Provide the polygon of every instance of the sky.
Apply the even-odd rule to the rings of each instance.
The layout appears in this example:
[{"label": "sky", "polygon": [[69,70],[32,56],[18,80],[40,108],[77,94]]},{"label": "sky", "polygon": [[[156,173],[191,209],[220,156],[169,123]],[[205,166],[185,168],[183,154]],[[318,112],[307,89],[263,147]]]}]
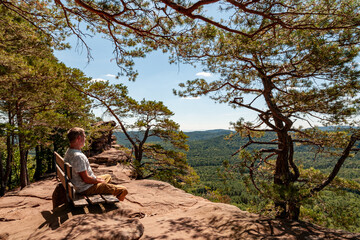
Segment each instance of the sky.
[{"label": "sky", "polygon": [[[188,65],[183,65],[169,64],[168,56],[160,52],[149,53],[144,59],[139,59],[135,60],[135,68],[139,73],[136,82],[129,82],[126,77],[114,78],[120,70],[113,59],[113,44],[108,40],[97,36],[92,38],[86,38],[85,41],[91,49],[92,60],[88,61],[86,49],[80,45],[74,36],[68,40],[72,48],[68,50],[55,51],[55,55],[58,59],[69,67],[77,68],[84,72],[87,76],[96,79],[101,79],[108,80],[112,83],[122,83],[127,86],[131,97],[137,100],[143,99],[161,101],[175,114],[171,119],[180,124],[180,129],[184,131],[193,131],[217,129],[229,129],[231,122],[236,122],[241,116],[247,120],[253,120],[257,117],[254,113],[245,109],[233,109],[229,105],[216,103],[208,97],[204,96],[196,98],[182,98],[173,94],[173,89],[180,89],[177,84],[200,77],[210,81],[216,78],[209,73],[204,72],[199,68],[194,68]],[[103,115],[104,109],[98,109],[94,111],[96,116],[103,117],[105,121],[112,119]]]}]

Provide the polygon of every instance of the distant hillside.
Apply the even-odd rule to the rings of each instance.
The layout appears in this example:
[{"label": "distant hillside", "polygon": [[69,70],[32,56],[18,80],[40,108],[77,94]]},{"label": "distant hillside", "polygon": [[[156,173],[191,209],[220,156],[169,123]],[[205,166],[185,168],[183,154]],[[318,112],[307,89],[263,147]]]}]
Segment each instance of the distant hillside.
[{"label": "distant hillside", "polygon": [[[127,147],[130,147],[130,143],[126,137],[124,133],[120,132],[114,132],[113,135],[116,136],[118,144],[123,145]],[[149,137],[148,142],[156,142],[160,140],[158,137]],[[137,135],[140,133],[136,132],[130,132],[131,136]]]},{"label": "distant hillside", "polygon": [[[248,139],[246,138],[235,137],[230,140],[224,138],[232,132],[228,130],[219,129],[217,130],[198,131],[188,132],[184,133],[189,136],[188,143],[190,149],[187,153],[188,162],[191,166],[195,167],[198,171],[202,170],[196,167],[205,167],[219,168],[224,160],[230,160],[230,162],[239,161],[237,156],[233,157],[231,155],[237,151],[242,145],[246,144]],[[309,147],[303,146],[295,146],[295,161],[302,165],[305,168],[313,167],[329,174],[337,160],[337,158],[333,157],[318,155],[315,162],[315,153],[311,151]],[[357,154],[355,157],[347,159],[340,171],[339,176],[355,180],[360,182],[360,154]],[[117,142],[127,147],[131,147],[124,134],[116,131],[114,134],[117,138]],[[265,135],[257,140],[261,141],[269,141],[274,137],[274,133],[265,133]],[[264,145],[259,145],[253,144],[248,149],[264,148]],[[156,137],[151,137],[147,142],[156,142],[160,139]],[[138,134],[137,132],[133,132],[130,134]]]},{"label": "distant hillside", "polygon": [[207,140],[209,139],[227,135],[234,131],[221,129],[217,129],[215,130],[198,131],[186,132],[185,133],[188,137],[189,135],[189,141],[198,140]]},{"label": "distant hillside", "polygon": [[[231,133],[233,131],[221,129],[215,129],[217,130],[213,130],[197,131],[185,132],[185,134],[189,137],[188,141],[199,140],[207,140],[222,136],[225,136]],[[126,137],[124,133],[120,132],[114,132],[114,134],[117,138],[117,143],[123,145],[128,146],[129,142]],[[148,141],[149,142],[156,142],[160,140],[158,137],[150,137]],[[133,135],[138,134],[138,132],[131,132],[129,133]]]}]

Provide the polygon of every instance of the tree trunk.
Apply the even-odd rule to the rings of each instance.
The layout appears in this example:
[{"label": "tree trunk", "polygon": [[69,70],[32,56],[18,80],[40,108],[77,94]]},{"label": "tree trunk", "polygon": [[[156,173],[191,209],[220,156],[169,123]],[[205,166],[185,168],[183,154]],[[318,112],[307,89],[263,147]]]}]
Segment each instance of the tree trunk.
[{"label": "tree trunk", "polygon": [[6,184],[4,177],[4,171],[2,157],[2,152],[0,152],[0,180],[1,178],[0,187],[0,196],[3,196],[5,194]]},{"label": "tree trunk", "polygon": [[11,178],[11,167],[13,160],[14,156],[13,155],[14,137],[14,136],[13,132],[9,133],[8,132],[7,141],[7,156],[6,160],[5,173],[4,177],[5,185],[6,187],[8,179]]},{"label": "tree trunk", "polygon": [[25,135],[23,131],[23,120],[22,115],[21,108],[18,103],[17,106],[17,112],[17,121],[19,132],[18,137],[19,143],[20,163],[20,184],[21,188],[25,187],[29,184],[28,180],[27,167],[27,152],[25,148]]},{"label": "tree trunk", "polygon": [[8,153],[7,160],[7,171],[5,177],[6,178],[5,181],[7,180],[8,181],[7,184],[9,188],[10,188],[12,181],[12,165],[14,157],[13,152],[13,147],[15,144],[15,137],[13,131],[10,132],[12,133],[8,135],[8,140],[6,141],[10,141],[6,143],[8,144],[7,147],[8,147],[7,152]]},{"label": "tree trunk", "polygon": [[135,144],[133,144],[133,147],[135,158],[133,162],[133,164],[135,176],[136,179],[143,179],[144,175],[141,168],[142,156],[143,155],[142,148],[141,144],[139,144],[139,146]]},{"label": "tree trunk", "polygon": [[54,156],[53,152],[49,149],[48,148],[49,154],[50,155],[46,158],[51,162],[51,167],[50,172],[55,172],[56,170],[55,162],[54,157]]},{"label": "tree trunk", "polygon": [[[0,196],[2,196],[5,194],[6,188],[7,185],[10,184],[11,178],[11,165],[13,161],[13,154],[14,138],[14,134],[12,129],[9,129],[7,133],[6,142],[7,150],[6,148],[7,153],[5,169],[4,168],[4,173],[1,179],[1,186],[5,188],[3,189],[1,189]],[[8,118],[9,124],[12,128],[13,124],[13,117],[11,112],[9,109],[8,114]]]},{"label": "tree trunk", "polygon": [[13,173],[12,168],[10,168],[10,172],[7,185],[8,185],[9,190],[10,189],[12,182],[12,171]]},{"label": "tree trunk", "polygon": [[[298,220],[300,213],[300,205],[297,200],[292,200],[292,197],[286,200],[285,191],[290,191],[289,187],[296,179],[291,176],[295,175],[290,171],[289,154],[291,150],[292,145],[291,139],[287,131],[278,132],[278,137],[280,143],[278,147],[281,150],[279,154],[276,162],[276,166],[274,178],[274,184],[278,185],[280,200],[275,202],[275,206],[278,211],[277,218],[285,219]],[[292,196],[295,198],[298,196]]]},{"label": "tree trunk", "polygon": [[[275,206],[277,209],[278,213],[276,217],[284,219],[289,217],[289,209],[286,202],[284,190],[289,186],[291,180],[291,176],[289,164],[289,159],[290,143],[291,145],[290,139],[286,130],[277,131],[278,140],[279,142],[278,146],[279,152],[277,156],[275,171],[274,178],[274,184],[278,186],[278,192],[281,200],[275,201]],[[280,129],[284,129],[283,124],[280,120],[275,121],[278,128]]]},{"label": "tree trunk", "polygon": [[[277,106],[272,93],[274,86],[270,78],[264,77],[262,78],[263,88],[264,86],[263,94],[264,98],[269,109],[271,114],[268,113],[260,117],[267,125],[277,133],[278,141],[277,157],[276,161],[275,170],[273,181],[275,185],[279,195],[279,199],[275,200],[275,205],[277,212],[278,210],[277,217],[280,218],[286,218],[288,214],[287,213],[287,205],[285,197],[284,190],[288,187],[291,180],[291,175],[289,165],[289,156],[291,140],[289,137],[288,132],[291,127],[292,123],[288,117],[284,116],[278,106]],[[258,73],[263,74],[262,71]],[[269,120],[272,118],[273,122]]]},{"label": "tree trunk", "polygon": [[135,151],[135,159],[134,164],[136,175],[136,179],[142,179],[144,178],[144,174],[141,168],[142,156],[142,150],[138,148],[137,149],[136,147],[137,151]]},{"label": "tree trunk", "polygon": [[289,202],[288,211],[288,218],[292,220],[296,220],[295,221],[299,220],[300,210],[300,204],[295,202]]},{"label": "tree trunk", "polygon": [[[26,187],[29,183],[28,180],[27,163],[27,152],[22,144],[20,144],[20,150],[19,148],[20,156],[20,184],[21,188],[22,188]],[[19,144],[20,142],[20,135],[19,137]]]},{"label": "tree trunk", "polygon": [[35,154],[36,166],[34,177],[34,180],[39,180],[42,174],[43,155],[42,147],[39,145],[38,144],[35,148],[36,156]]},{"label": "tree trunk", "polygon": [[139,160],[135,159],[133,163],[134,171],[135,179],[138,180],[143,179],[143,173],[141,169],[141,162]]}]

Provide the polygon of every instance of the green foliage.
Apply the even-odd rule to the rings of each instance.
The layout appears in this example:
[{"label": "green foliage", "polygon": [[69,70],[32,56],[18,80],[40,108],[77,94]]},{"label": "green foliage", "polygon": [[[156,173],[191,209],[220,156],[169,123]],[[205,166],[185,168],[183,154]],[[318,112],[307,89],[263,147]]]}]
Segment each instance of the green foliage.
[{"label": "green foliage", "polygon": [[[44,152],[53,145],[55,149],[61,146],[54,144],[56,140],[62,137],[63,130],[75,125],[82,126],[91,121],[90,106],[90,101],[71,87],[68,83],[85,84],[88,80],[80,70],[68,68],[54,57],[51,48],[53,43],[49,36],[40,31],[16,14],[1,5],[0,10],[1,15],[0,24],[0,64],[1,68],[0,81],[0,108],[1,122],[5,124],[0,128],[5,132],[6,146],[6,160],[1,168],[2,174],[1,195],[4,194],[4,189],[9,178],[10,187],[14,186],[12,181],[19,183],[11,177],[18,179],[17,173],[20,169],[20,181],[21,187],[25,187],[29,182],[34,174],[37,178],[46,170],[53,171],[51,159],[36,157],[37,161],[33,165],[31,157],[28,157],[28,151],[42,144]],[[19,162],[15,163],[17,155],[14,151],[18,146]],[[18,164],[18,168],[10,169]],[[45,165],[44,160],[50,163]]]},{"label": "green foliage", "polygon": [[[234,138],[229,142],[227,138],[228,131],[224,130],[214,135],[213,131],[197,133],[185,133],[190,136],[188,142],[190,149],[188,153],[189,164],[193,166],[200,178],[200,183],[187,190],[192,193],[216,201],[222,201],[226,202],[230,197],[230,203],[235,205],[244,210],[274,217],[276,213],[271,200],[275,198],[279,193],[283,194],[289,202],[293,198],[299,198],[303,193],[303,184],[308,186],[304,189],[309,189],[313,185],[324,180],[329,173],[330,169],[336,160],[336,156],[318,155],[311,151],[312,147],[300,145],[296,147],[296,160],[298,164],[303,166],[300,171],[304,179],[311,179],[308,181],[300,183],[302,188],[298,184],[289,189],[283,189],[280,191],[274,191],[273,186],[270,181],[260,186],[268,188],[269,196],[259,194],[252,183],[247,171],[240,173],[234,166],[237,161],[237,157],[230,158],[231,154],[237,150],[238,146],[246,142],[246,139],[240,139]],[[347,159],[339,174],[340,177],[335,178],[331,185],[322,193],[314,195],[314,199],[296,199],[296,201],[300,200],[302,204],[300,219],[305,221],[309,221],[326,227],[346,230],[354,232],[360,232],[360,225],[358,220],[359,208],[360,201],[359,196],[359,154]],[[266,133],[263,137],[256,139],[257,141],[271,139],[273,133]],[[260,148],[263,146],[259,145],[256,147]]]},{"label": "green foliage", "polygon": [[302,208],[302,213],[301,218],[304,220],[314,222],[328,228],[338,228],[346,230],[352,232],[360,232],[360,193],[358,192],[356,193],[350,192],[345,189],[340,191],[339,190],[335,191],[329,190],[321,192],[315,199],[304,204]]},{"label": "green foliage", "polygon": [[[138,101],[128,96],[127,87],[121,84],[111,85],[107,82],[94,82],[81,91],[90,96],[96,100],[95,104],[100,104],[106,107],[108,113],[114,117],[119,125],[118,127],[123,133],[123,135],[132,149],[133,157],[131,164],[133,168],[133,177],[137,179],[142,179],[151,177],[169,182],[177,186],[188,185],[197,180],[197,175],[188,164],[184,152],[188,150],[186,143],[187,137],[179,128],[177,123],[170,119],[173,114],[162,102],[144,100]],[[150,138],[157,138],[162,144],[149,143]]]}]

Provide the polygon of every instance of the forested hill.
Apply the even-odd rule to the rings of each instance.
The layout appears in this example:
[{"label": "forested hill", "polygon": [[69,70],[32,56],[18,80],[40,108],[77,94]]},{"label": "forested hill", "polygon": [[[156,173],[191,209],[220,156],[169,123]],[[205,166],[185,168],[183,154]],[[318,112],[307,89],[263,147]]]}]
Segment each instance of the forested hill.
[{"label": "forested hill", "polygon": [[[225,138],[232,132],[230,130],[219,129],[215,130],[184,132],[188,137],[189,135],[188,142],[190,149],[187,154],[190,165],[194,167],[207,166],[221,166],[224,160],[237,161],[236,157],[231,157],[232,154],[236,152],[239,148],[247,142],[246,138],[235,137],[229,140]],[[332,157],[317,155],[317,156],[306,147],[301,147],[297,146],[295,150],[295,160],[301,163],[305,169],[312,167],[320,170],[325,173],[329,173],[333,167],[337,159],[336,157]],[[356,154],[354,158],[348,158],[340,171],[339,176],[360,182],[360,154]],[[118,143],[127,147],[130,147],[129,143],[124,134],[120,132],[115,132],[114,134],[117,138]],[[272,133],[268,133],[258,140],[261,141],[268,141],[274,137]],[[156,142],[160,139],[152,137],[146,142]],[[265,146],[254,145],[249,148],[260,148]],[[136,132],[131,133],[136,135]]]},{"label": "forested hill", "polygon": [[[229,140],[226,137],[232,132],[228,130],[210,130],[206,131],[186,132],[185,134],[189,136],[188,143],[190,149],[187,153],[188,162],[195,170],[200,177],[200,183],[193,187],[190,191],[192,194],[199,195],[215,202],[219,201],[233,204],[239,207],[243,210],[254,212],[262,212],[264,200],[256,195],[256,190],[247,188],[239,176],[225,184],[222,174],[222,167],[224,160],[228,160],[232,164],[241,161],[237,156],[231,157],[238,149],[249,140],[246,138],[235,137]],[[302,220],[310,221],[331,228],[338,228],[355,232],[360,232],[360,219],[357,218],[358,210],[354,211],[354,209],[360,209],[360,196],[359,192],[342,192],[336,193],[329,191],[324,191],[315,201],[306,203],[302,208],[303,210]],[[313,168],[319,170],[324,173],[329,173],[335,165],[337,158],[333,157],[317,155],[308,148],[295,146],[295,162],[304,168]],[[360,182],[360,153],[346,160],[337,176]],[[122,133],[115,133],[120,144],[130,147],[125,137]],[[257,141],[268,141],[274,137],[274,133],[267,133]],[[147,142],[156,142],[160,139],[152,138]],[[259,146],[254,145],[250,148],[263,148],[265,145]],[[321,209],[327,209],[325,212]]]},{"label": "forested hill", "polygon": [[229,130],[220,129],[216,129],[214,130],[199,131],[185,132],[185,133],[188,137],[189,135],[189,141],[200,140],[208,140],[219,137],[222,137],[231,133],[233,131]]},{"label": "forested hill", "polygon": [[[239,161],[237,157],[231,157],[240,147],[247,143],[248,139],[246,138],[241,138],[238,136],[230,139],[226,139],[230,132],[227,130],[217,130],[216,134],[212,131],[194,132],[185,132],[189,137],[189,143],[190,149],[187,154],[190,165],[194,167],[203,166],[221,166],[224,160],[229,160],[230,162]],[[297,163],[305,168],[309,168],[312,167],[325,173],[329,173],[335,165],[338,158],[337,156],[333,156],[318,154],[314,153],[309,147],[303,146],[295,146],[295,156],[294,158]],[[360,154],[358,154],[354,157],[350,157],[346,160],[341,169],[338,176],[357,181],[360,183]],[[266,133],[263,137],[253,140],[264,141],[269,141],[275,137],[273,133]],[[257,149],[264,148],[264,145],[259,145],[253,144],[246,149]],[[192,137],[196,135],[196,139]]]},{"label": "forested hill", "polygon": [[[233,131],[229,130],[220,129],[217,129],[213,130],[197,131],[185,132],[185,134],[189,137],[188,141],[200,140],[209,140],[218,137],[223,137],[231,133]],[[121,132],[115,132],[114,134],[117,138],[118,143],[124,145],[128,145],[129,143],[125,135]],[[154,142],[160,140],[156,137],[150,137],[148,142]],[[132,134],[136,134],[136,132],[132,132]]]}]

